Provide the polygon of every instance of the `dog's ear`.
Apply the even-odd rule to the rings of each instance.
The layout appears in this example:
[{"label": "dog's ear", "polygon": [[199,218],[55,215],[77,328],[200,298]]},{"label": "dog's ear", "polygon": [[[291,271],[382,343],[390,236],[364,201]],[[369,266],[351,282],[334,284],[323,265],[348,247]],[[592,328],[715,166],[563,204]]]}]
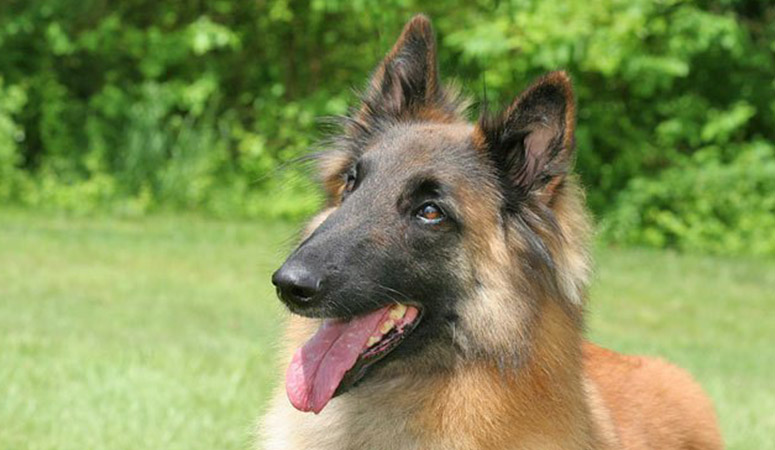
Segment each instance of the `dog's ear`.
[{"label": "dog's ear", "polygon": [[377,67],[370,81],[363,98],[362,114],[388,115],[396,118],[417,116],[424,109],[433,108],[443,97],[438,79],[436,41],[430,20],[425,15],[415,15],[405,26],[401,34],[391,50]]},{"label": "dog's ear", "polygon": [[570,79],[566,73],[560,71],[551,73],[540,79],[520,95],[507,109],[496,115],[485,115],[477,123],[477,133],[480,147],[487,152],[497,169],[503,186],[508,208],[513,210],[530,195],[535,195],[542,201],[550,203],[556,191],[562,184],[572,164],[573,155],[575,107]]}]

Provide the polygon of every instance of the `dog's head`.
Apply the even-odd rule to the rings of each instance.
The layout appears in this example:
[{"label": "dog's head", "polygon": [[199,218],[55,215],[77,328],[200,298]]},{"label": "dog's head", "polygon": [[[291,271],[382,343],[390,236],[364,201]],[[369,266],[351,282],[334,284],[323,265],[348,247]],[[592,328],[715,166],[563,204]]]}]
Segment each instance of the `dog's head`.
[{"label": "dog's head", "polygon": [[418,15],[407,24],[394,47],[376,68],[359,107],[345,120],[343,133],[321,158],[322,181],[328,197],[327,207],[311,224],[305,238],[272,278],[280,297],[293,313],[320,319],[320,329],[295,355],[287,375],[288,394],[297,409],[319,411],[331,397],[373,377],[404,372],[443,370],[461,361],[487,357],[498,364],[515,365],[529,350],[531,327],[543,301],[559,301],[572,316],[580,312],[587,269],[584,245],[587,229],[580,195],[569,172],[572,160],[574,108],[570,79],[562,72],[554,72],[537,81],[504,110],[470,125],[462,115],[466,105],[456,91],[439,83],[435,40],[429,19]]}]

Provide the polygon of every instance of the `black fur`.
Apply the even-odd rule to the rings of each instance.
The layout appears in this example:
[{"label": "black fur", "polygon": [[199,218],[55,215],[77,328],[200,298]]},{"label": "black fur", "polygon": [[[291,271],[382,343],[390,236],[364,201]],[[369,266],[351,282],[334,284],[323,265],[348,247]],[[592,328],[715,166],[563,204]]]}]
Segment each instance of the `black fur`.
[{"label": "black fur", "polygon": [[[564,156],[571,151],[563,146],[566,139],[566,98],[565,86],[541,80],[534,87],[521,96],[506,110],[496,115],[484,115],[480,120],[480,128],[484,135],[489,155],[498,171],[506,201],[505,207],[508,212],[517,212],[532,192],[543,187],[553,178],[566,175],[570,167],[570,161]],[[545,141],[531,152],[528,148],[527,141],[537,133],[543,133]]]},{"label": "black fur", "polygon": [[[454,338],[459,302],[470,297],[476,288],[475,268],[468,266],[463,240],[478,218],[465,216],[462,200],[454,195],[458,184],[487,187],[489,196],[502,202],[500,225],[505,233],[516,231],[526,248],[514,270],[529,276],[533,284],[513,287],[529,302],[538,297],[537,290],[558,297],[557,268],[545,236],[561,234],[550,208],[531,195],[569,170],[566,129],[568,88],[559,78],[541,80],[502,114],[482,117],[478,125],[485,141],[479,143],[461,115],[462,98],[438,84],[434,37],[426,18],[410,21],[398,43],[377,68],[359,106],[341,120],[343,133],[331,141],[332,150],[321,158],[335,161],[336,172],[327,174],[339,187],[350,181],[348,189],[329,191],[329,205],[335,209],[287,260],[284,266],[297,265],[314,269],[323,283],[314,298],[302,305],[289,303],[292,312],[311,317],[348,319],[396,302],[418,306],[424,314],[419,326],[397,348],[370,370],[379,370],[389,362],[421,353],[426,368],[429,360],[438,362],[437,369],[455,359],[443,356],[460,351]],[[429,201],[440,207],[446,217],[440,224],[429,225],[417,219],[418,208]],[[518,349],[509,349],[499,356],[501,365],[511,367],[519,362]],[[464,350],[475,354],[487,351],[473,347]],[[451,123],[451,128],[433,128]]]}]

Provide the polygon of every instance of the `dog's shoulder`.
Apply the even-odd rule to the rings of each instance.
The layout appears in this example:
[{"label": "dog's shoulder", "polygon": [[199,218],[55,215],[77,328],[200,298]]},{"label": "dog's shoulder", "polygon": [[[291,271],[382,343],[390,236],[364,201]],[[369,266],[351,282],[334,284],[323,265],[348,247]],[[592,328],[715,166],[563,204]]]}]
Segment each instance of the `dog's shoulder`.
[{"label": "dog's shoulder", "polygon": [[716,423],[715,415],[710,401],[699,385],[687,371],[658,358],[624,355],[605,349],[590,343],[585,343],[583,348],[585,376],[594,386],[608,411],[622,443],[627,448],[693,448],[718,449],[723,447]]}]

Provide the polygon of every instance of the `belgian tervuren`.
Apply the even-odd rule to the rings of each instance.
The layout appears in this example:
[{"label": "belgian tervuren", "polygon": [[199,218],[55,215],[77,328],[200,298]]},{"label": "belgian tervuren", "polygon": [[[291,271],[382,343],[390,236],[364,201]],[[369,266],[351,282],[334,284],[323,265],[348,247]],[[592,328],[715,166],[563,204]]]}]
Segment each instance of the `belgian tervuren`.
[{"label": "belgian tervuren", "polygon": [[375,70],[358,107],[343,121],[343,131],[318,159],[328,205],[309,225],[302,241],[272,278],[280,297],[294,315],[288,328],[285,385],[278,391],[260,428],[259,446],[269,449],[717,449],[723,446],[711,403],[687,373],[659,359],[620,355],[584,341],[583,313],[589,270],[588,242],[590,226],[577,180],[571,172],[574,147],[574,98],[569,77],[562,71],[543,76],[498,114],[487,114],[472,125],[464,117],[466,103],[454,88],[439,83],[435,40],[429,19],[418,15],[407,24],[396,44]]}]

